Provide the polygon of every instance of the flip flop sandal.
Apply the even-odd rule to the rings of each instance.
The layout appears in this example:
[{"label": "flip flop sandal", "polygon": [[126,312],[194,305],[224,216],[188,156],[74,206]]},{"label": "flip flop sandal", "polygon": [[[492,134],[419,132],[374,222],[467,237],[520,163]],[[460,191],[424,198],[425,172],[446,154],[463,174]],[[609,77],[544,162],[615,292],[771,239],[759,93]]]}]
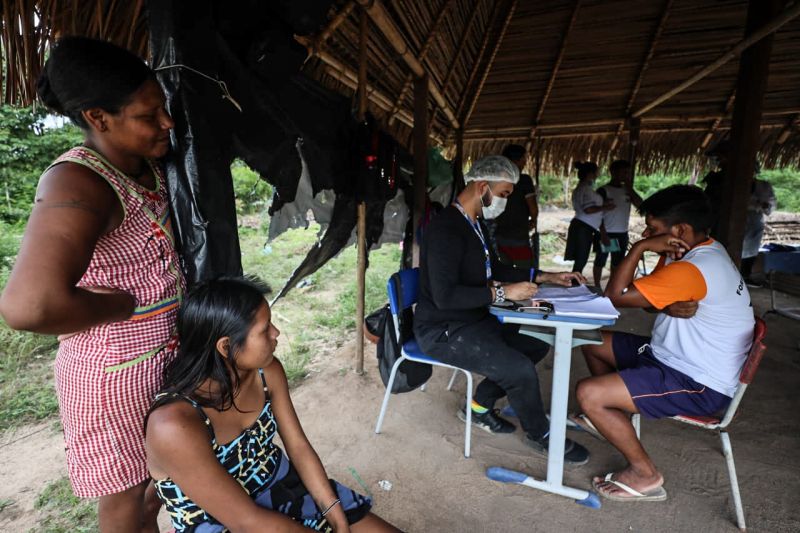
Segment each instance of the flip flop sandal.
[{"label": "flip flop sandal", "polygon": [[574,424],[579,429],[584,432],[585,432],[602,441],[608,441],[597,429],[588,417],[584,414],[573,414],[568,417],[568,420]]},{"label": "flip flop sandal", "polygon": [[[635,501],[663,501],[667,499],[667,493],[663,486],[644,493],[638,491],[623,483],[616,480],[612,479],[614,473],[607,473],[602,482],[592,481],[592,485],[595,491],[604,498],[614,501],[624,502]],[[630,496],[620,496],[606,492],[599,486],[605,483],[609,483],[621,489]]]}]

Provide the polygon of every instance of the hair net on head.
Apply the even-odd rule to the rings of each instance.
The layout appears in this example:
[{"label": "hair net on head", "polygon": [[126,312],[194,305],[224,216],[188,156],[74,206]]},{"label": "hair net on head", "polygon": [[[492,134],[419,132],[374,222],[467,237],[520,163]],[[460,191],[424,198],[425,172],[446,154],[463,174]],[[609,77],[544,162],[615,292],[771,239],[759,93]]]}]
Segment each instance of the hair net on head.
[{"label": "hair net on head", "polygon": [[520,172],[517,166],[504,156],[492,155],[480,159],[475,162],[469,171],[464,177],[465,183],[478,180],[491,181],[504,181],[516,184],[519,180]]}]

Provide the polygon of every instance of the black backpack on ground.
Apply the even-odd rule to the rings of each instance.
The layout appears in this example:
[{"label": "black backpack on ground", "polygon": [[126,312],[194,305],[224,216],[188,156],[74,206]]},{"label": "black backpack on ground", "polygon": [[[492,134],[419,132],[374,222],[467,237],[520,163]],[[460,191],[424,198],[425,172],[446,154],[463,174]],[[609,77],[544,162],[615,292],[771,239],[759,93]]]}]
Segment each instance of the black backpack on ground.
[{"label": "black backpack on ground", "polygon": [[[378,336],[377,349],[378,368],[384,385],[388,384],[392,367],[401,356],[401,344],[413,336],[413,313],[410,307],[402,311],[399,316],[400,341],[396,338],[393,320],[389,304],[383,307],[366,318],[368,328],[377,326],[377,331],[373,332]],[[423,385],[432,376],[432,367],[427,364],[406,360],[399,365],[392,388],[392,393],[400,393],[409,392]],[[394,281],[399,284],[399,276]]]}]

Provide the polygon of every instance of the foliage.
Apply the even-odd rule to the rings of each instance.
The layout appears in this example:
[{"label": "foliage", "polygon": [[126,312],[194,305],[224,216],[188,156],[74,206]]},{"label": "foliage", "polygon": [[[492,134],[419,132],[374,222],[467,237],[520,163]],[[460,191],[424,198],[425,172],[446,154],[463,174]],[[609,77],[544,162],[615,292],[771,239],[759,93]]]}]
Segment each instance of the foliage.
[{"label": "foliage", "polygon": [[269,203],[272,196],[273,188],[268,182],[261,178],[259,174],[250,169],[243,161],[236,160],[230,169],[232,173],[237,212],[239,215],[256,213],[264,210]]},{"label": "foliage", "polygon": [[39,176],[56,157],[82,140],[81,132],[75,126],[66,126],[55,129],[46,129],[43,124],[45,113],[43,109],[19,108],[3,105],[0,109],[0,197],[0,219],[10,222],[15,222],[27,218],[32,204]]},{"label": "foliage", "polygon": [[760,178],[765,180],[771,183],[775,192],[777,199],[777,210],[798,213],[800,212],[800,176],[800,170],[784,169],[777,169],[775,170],[766,170],[761,172]]},{"label": "foliage", "polygon": [[[772,183],[778,200],[778,211],[800,212],[800,194],[797,189],[800,184],[800,169],[763,170],[759,177]],[[577,183],[577,178],[573,175],[569,176],[541,175],[540,180],[540,195],[539,200],[541,205],[556,205],[562,207],[571,207],[571,194]],[[656,173],[647,175],[636,175],[635,180],[635,189],[644,199],[659,190],[674,184],[689,183],[690,176],[678,173]],[[609,181],[609,176],[604,174],[599,176],[595,186],[601,186]],[[703,186],[701,182],[697,185]]]},{"label": "foliage", "polygon": [[43,533],[88,533],[98,530],[96,506],[95,500],[82,500],[73,495],[68,478],[63,477],[48,484],[37,497],[34,507],[44,513],[43,517],[39,520],[35,531]]}]

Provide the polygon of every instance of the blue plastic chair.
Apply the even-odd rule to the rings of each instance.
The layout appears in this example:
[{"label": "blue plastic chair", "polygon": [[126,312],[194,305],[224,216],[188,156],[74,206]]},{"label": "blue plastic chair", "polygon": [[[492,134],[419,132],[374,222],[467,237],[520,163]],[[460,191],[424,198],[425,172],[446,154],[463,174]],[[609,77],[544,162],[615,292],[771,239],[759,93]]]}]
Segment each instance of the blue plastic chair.
[{"label": "blue plastic chair", "polygon": [[[471,427],[471,411],[469,407],[472,401],[473,381],[472,375],[469,371],[442,362],[423,353],[416,341],[413,337],[404,342],[401,349],[401,356],[395,363],[392,368],[375,430],[376,435],[380,433],[381,428],[391,395],[391,391],[398,367],[405,360],[447,368],[454,371],[446,390],[451,390],[455,378],[458,372],[464,372],[467,381],[466,394],[466,416],[464,456],[470,457]],[[399,314],[416,303],[418,298],[419,274],[419,268],[400,270],[396,275],[400,280],[400,288],[395,282],[396,277],[392,276],[387,285],[390,307],[396,334],[396,338],[400,339],[399,322]]]}]

